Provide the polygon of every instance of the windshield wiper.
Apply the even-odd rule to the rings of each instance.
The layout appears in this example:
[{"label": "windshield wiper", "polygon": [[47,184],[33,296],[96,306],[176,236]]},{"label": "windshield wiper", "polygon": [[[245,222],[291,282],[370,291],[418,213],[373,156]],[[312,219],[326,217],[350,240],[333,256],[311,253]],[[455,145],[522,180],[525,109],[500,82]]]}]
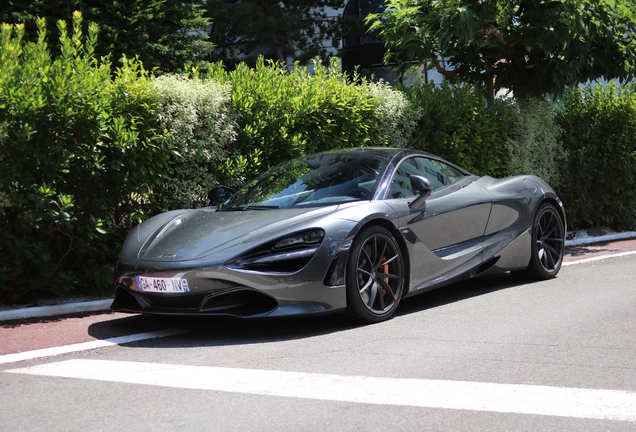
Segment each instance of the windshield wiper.
[{"label": "windshield wiper", "polygon": [[281,208],[280,206],[268,205],[249,205],[248,203],[248,205],[232,207],[223,209],[225,211],[237,211],[256,210],[260,210],[277,209]]},{"label": "windshield wiper", "polygon": [[271,205],[247,205],[242,208],[242,210],[260,210],[273,209],[277,209],[281,208],[281,206]]}]

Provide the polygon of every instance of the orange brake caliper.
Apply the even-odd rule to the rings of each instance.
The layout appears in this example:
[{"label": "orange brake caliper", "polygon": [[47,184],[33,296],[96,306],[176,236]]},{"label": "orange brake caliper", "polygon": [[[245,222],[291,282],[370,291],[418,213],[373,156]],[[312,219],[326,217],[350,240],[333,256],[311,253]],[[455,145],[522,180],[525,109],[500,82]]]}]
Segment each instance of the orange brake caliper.
[{"label": "orange brake caliper", "polygon": [[[380,272],[385,273],[383,274],[388,274],[389,269],[389,265],[387,263],[379,268]],[[383,296],[386,295],[386,289],[384,288],[382,288],[382,292]],[[389,278],[385,276],[384,280],[388,285],[389,279]],[[381,260],[386,261],[387,259],[384,255]]]}]

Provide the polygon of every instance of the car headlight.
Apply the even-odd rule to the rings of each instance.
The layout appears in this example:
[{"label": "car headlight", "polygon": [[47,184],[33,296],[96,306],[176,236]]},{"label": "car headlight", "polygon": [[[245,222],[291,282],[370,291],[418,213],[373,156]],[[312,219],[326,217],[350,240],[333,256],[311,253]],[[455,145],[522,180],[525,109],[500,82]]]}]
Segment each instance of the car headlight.
[{"label": "car headlight", "polygon": [[292,273],[300,270],[309,263],[317,251],[325,235],[324,231],[320,229],[314,229],[293,234],[278,240],[273,241],[238,257],[227,263],[226,265],[232,268],[270,273]]},{"label": "car headlight", "polygon": [[295,246],[306,245],[315,245],[320,243],[324,237],[324,231],[318,229],[314,230],[296,234],[288,237],[279,241],[274,245],[273,249],[277,250],[290,248]]}]

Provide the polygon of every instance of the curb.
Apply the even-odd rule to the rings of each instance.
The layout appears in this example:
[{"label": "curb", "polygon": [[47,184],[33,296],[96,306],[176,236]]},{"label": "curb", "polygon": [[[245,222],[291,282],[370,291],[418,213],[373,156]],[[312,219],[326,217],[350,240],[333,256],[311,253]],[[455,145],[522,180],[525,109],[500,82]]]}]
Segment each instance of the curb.
[{"label": "curb", "polygon": [[[4,321],[64,315],[89,312],[104,312],[109,310],[113,299],[101,300],[36,307],[31,307],[0,311],[0,322]],[[634,239],[636,238],[636,232],[626,232],[593,237],[588,237],[579,239],[567,240],[564,242],[566,247],[586,245],[611,241]]]},{"label": "curb", "polygon": [[109,310],[113,299],[61,304],[57,305],[35,307],[31,307],[2,311],[0,313],[0,322],[4,321],[46,317],[72,314],[90,312],[99,312]]},{"label": "curb", "polygon": [[625,240],[632,239],[636,238],[636,232],[624,232],[622,233],[610,234],[594,237],[589,237],[577,239],[567,240],[565,242],[565,247],[573,246],[577,246],[586,245],[605,242],[610,241]]}]

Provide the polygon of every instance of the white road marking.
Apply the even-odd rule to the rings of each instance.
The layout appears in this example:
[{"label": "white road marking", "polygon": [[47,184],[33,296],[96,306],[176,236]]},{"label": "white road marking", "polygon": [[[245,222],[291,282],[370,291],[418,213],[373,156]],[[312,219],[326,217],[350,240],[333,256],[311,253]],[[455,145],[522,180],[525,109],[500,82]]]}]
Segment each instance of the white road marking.
[{"label": "white road marking", "polygon": [[609,255],[604,255],[583,259],[577,261],[563,262],[561,267],[566,266],[581,264],[596,261],[607,259],[627,256],[636,254],[636,251],[630,251]]},{"label": "white road marking", "polygon": [[101,381],[190,389],[358,403],[524,414],[636,422],[636,392],[612,390],[567,388],[544,386],[417,379],[404,379],[261,370],[97,360],[78,359],[5,371],[11,373],[96,380]]},{"label": "white road marking", "polygon": [[119,345],[149,339],[170,336],[187,332],[187,330],[168,329],[160,331],[150,332],[112,338],[62,346],[41,349],[5,355],[0,356],[0,364],[4,364],[64,354],[101,348],[115,345]]}]

